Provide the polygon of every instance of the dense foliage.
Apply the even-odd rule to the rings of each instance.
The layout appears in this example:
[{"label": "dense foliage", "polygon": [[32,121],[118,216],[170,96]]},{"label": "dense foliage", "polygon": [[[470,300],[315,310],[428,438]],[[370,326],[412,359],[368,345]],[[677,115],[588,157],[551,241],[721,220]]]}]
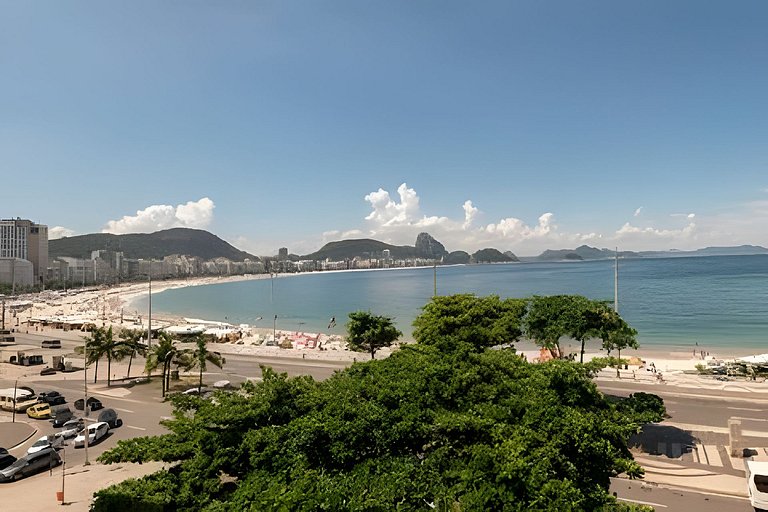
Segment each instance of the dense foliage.
[{"label": "dense foliage", "polygon": [[422,313],[414,320],[413,338],[421,344],[435,345],[448,350],[460,343],[469,343],[478,350],[485,348],[515,342],[522,334],[522,322],[527,306],[527,301],[523,299],[501,299],[497,296],[478,297],[471,294],[460,294],[448,296],[437,296],[424,306]]},{"label": "dense foliage", "polygon": [[346,325],[347,333],[346,341],[349,348],[355,351],[364,351],[370,353],[372,359],[374,359],[376,351],[381,348],[390,346],[403,334],[394,325],[392,318],[374,314],[364,311],[356,311],[348,314],[349,320]]},{"label": "dense foliage", "polygon": [[622,473],[635,477],[643,473],[626,448],[626,440],[644,421],[660,421],[659,402],[640,398],[627,407],[607,401],[594,385],[585,366],[565,360],[532,365],[510,351],[478,351],[471,344],[457,343],[452,352],[425,345],[407,346],[386,359],[357,364],[321,383],[308,377],[288,378],[264,368],[264,382],[245,384],[239,393],[217,393],[210,402],[193,396],[174,396],[175,419],[165,422],[171,434],[123,441],[99,458],[104,462],[163,460],[180,461],[168,470],[98,491],[92,510],[197,510],[220,511],[264,510],[317,511],[372,510],[425,510],[458,511],[491,510],[631,510],[608,494],[609,477]]}]

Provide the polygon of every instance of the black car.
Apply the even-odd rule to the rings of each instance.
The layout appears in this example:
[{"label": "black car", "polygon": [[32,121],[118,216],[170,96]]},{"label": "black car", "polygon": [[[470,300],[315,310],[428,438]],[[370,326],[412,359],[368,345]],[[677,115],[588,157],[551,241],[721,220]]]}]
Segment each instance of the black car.
[{"label": "black car", "polygon": [[54,368],[48,367],[46,367],[40,371],[40,376],[55,375],[58,371]]},{"label": "black car", "polygon": [[123,423],[121,419],[119,419],[117,414],[114,409],[105,409],[98,415],[98,422],[106,422],[111,430],[112,429],[122,426]]},{"label": "black car", "polygon": [[71,420],[74,416],[73,412],[69,409],[68,405],[64,404],[64,405],[51,406],[51,421],[54,427],[58,428],[63,426],[67,421]]},{"label": "black car", "polygon": [[63,395],[56,391],[50,391],[46,392],[39,393],[38,397],[40,402],[48,403],[50,406],[65,404],[66,401]]},{"label": "black car", "polygon": [[4,469],[10,465],[18,459],[12,455],[10,455],[6,448],[0,448],[0,470]]},{"label": "black car", "polygon": [[52,448],[47,448],[40,451],[18,459],[6,468],[0,471],[0,482],[6,482],[18,480],[24,477],[52,468],[61,464],[61,459],[57,452]]},{"label": "black car", "polygon": [[[94,397],[89,397],[87,401],[90,410],[93,411],[103,409],[103,405],[100,400]],[[77,410],[83,410],[83,405],[84,401],[81,397],[81,399],[76,400],[74,405]]]}]

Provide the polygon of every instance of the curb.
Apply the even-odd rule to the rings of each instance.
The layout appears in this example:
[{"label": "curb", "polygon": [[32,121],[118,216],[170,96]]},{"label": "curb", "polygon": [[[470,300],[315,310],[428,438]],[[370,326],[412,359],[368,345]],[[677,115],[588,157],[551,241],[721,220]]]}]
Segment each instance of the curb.
[{"label": "curb", "polygon": [[647,476],[639,481],[641,481],[659,487],[670,489],[676,489],[694,491],[703,494],[715,496],[719,496],[742,499],[749,502],[749,498],[746,492],[742,493],[736,492],[721,491],[715,492],[708,489],[703,489],[700,487],[690,486],[653,481],[654,480],[648,480]]},{"label": "curb", "polygon": [[29,435],[17,444],[9,449],[15,449],[20,447],[21,446],[31,438],[36,435],[39,431],[37,428],[34,428],[31,434]]}]

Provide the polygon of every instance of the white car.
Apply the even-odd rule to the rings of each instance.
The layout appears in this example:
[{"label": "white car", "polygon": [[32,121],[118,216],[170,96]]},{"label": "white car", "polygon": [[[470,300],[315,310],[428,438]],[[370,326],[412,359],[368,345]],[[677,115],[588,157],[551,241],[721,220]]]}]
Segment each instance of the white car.
[{"label": "white car", "polygon": [[44,436],[40,438],[28,449],[27,454],[30,455],[38,452],[48,448],[60,449],[63,445],[63,438],[57,438],[54,436]]},{"label": "white car", "polygon": [[[109,431],[109,425],[105,422],[99,422],[91,424],[87,428],[89,446],[104,437]],[[86,431],[84,430],[75,437],[74,442],[75,449],[76,448],[84,447]]]},{"label": "white car", "polygon": [[64,423],[62,430],[55,434],[55,437],[58,437],[66,439],[77,436],[84,428],[84,423],[82,419],[73,419]]}]

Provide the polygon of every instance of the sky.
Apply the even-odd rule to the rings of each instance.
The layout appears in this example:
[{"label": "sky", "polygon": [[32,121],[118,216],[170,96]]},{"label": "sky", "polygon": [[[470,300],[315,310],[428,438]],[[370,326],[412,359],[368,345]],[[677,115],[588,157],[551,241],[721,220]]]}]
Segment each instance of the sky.
[{"label": "sky", "polygon": [[305,255],[336,239],[371,238],[399,245],[413,245],[419,232],[428,232],[452,251],[491,247],[525,256],[582,245],[630,250],[694,249],[708,246],[768,243],[768,1],[571,1],[232,1],[0,1],[0,218],[27,218],[49,226],[51,238],[99,232],[132,233],[179,227],[202,228],[255,255],[275,255],[280,246]]}]

